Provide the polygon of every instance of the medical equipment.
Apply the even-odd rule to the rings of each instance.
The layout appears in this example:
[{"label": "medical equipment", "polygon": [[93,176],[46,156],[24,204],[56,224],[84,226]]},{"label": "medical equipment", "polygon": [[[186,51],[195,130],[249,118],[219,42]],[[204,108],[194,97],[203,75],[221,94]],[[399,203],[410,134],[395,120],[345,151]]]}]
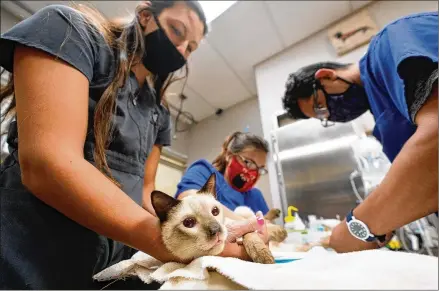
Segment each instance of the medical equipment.
[{"label": "medical equipment", "polygon": [[301,259],[293,258],[285,257],[283,258],[279,258],[275,259],[275,263],[277,264],[284,263],[288,263],[293,262]]},{"label": "medical equipment", "polygon": [[432,248],[438,248],[438,237],[436,228],[430,224],[426,218],[422,218],[411,223],[399,229],[397,233],[405,250],[415,253],[423,254],[426,253],[429,255],[434,255]]},{"label": "medical equipment", "polygon": [[307,216],[313,214],[319,217],[330,218],[345,214],[357,204],[356,200],[352,193],[349,176],[357,167],[357,163],[350,145],[359,138],[354,129],[352,123],[339,123],[326,129],[322,127],[319,120],[314,119],[293,121],[282,111],[274,116],[271,138],[273,149],[273,158],[276,170],[282,211],[286,213],[289,205],[294,205],[300,209],[302,219],[306,223]]},{"label": "medical equipment", "polygon": [[[173,106],[170,104],[167,105],[171,107],[175,110],[177,110],[177,113],[175,119],[174,126],[174,130],[175,134],[188,131],[196,122],[193,115],[189,112],[185,111],[183,111],[183,104],[186,99],[187,101],[187,96],[182,93],[181,93],[179,97],[180,101],[180,106],[177,108]],[[180,119],[183,115],[185,118],[190,120],[190,124],[188,125],[184,122],[183,121],[183,125],[187,125],[181,128],[178,126],[180,121]]]},{"label": "medical equipment", "polygon": [[[358,165],[357,169],[352,172],[350,176],[350,181],[353,192],[359,204],[379,185],[386,175],[391,166],[390,162],[382,151],[382,145],[374,138],[361,135],[359,139],[352,144],[352,148]],[[399,229],[396,233],[397,237],[387,246],[391,249],[401,249],[401,244],[405,251],[416,253],[426,253],[429,255],[433,255],[432,247],[433,248],[438,246],[436,229],[432,226],[426,218],[422,218],[407,225]],[[363,187],[362,191],[356,186],[355,178],[361,178]],[[363,192],[363,196],[359,192]]]},{"label": "medical equipment", "polygon": [[[350,174],[349,178],[352,189],[357,199],[358,204],[360,202],[379,185],[386,175],[391,166],[390,162],[382,150],[382,146],[374,137],[366,136],[364,133],[360,134],[359,139],[355,140],[351,145],[354,156],[357,163],[357,168]],[[358,177],[361,181],[362,189],[358,188],[355,182]],[[360,192],[363,192],[363,197],[361,197]]]},{"label": "medical equipment", "polygon": [[[295,231],[300,231],[305,230],[305,225],[299,215],[298,210],[297,208],[293,206],[289,206],[288,209],[288,214],[284,219],[285,223],[284,227],[288,230]],[[295,212],[294,217],[293,215],[293,211]]]}]

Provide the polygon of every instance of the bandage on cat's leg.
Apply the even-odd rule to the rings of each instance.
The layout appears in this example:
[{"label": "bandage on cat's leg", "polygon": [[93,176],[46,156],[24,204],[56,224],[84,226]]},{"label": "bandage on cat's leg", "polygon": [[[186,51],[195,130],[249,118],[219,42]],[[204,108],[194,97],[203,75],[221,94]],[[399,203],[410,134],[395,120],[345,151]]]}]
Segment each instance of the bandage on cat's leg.
[{"label": "bandage on cat's leg", "polygon": [[263,215],[261,211],[258,211],[256,214],[256,232],[260,233],[264,233],[263,232],[265,225],[265,220]]}]

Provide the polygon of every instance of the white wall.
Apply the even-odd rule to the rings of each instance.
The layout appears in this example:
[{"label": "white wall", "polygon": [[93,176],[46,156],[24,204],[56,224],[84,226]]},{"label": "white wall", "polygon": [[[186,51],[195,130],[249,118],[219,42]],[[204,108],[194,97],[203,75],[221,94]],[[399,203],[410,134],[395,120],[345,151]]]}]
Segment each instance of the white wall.
[{"label": "white wall", "polygon": [[20,21],[19,19],[7,11],[2,7],[1,10],[1,33],[3,33],[10,29],[11,28],[17,23]]},{"label": "white wall", "polygon": [[[285,89],[285,82],[290,74],[303,66],[322,61],[357,62],[366,51],[367,46],[364,46],[354,51],[339,58],[330,44],[327,35],[326,28],[301,42],[289,48],[256,66],[255,70],[259,100],[260,111],[264,136],[268,139],[271,131],[273,114],[282,110],[281,98]],[[437,1],[376,1],[366,8],[379,27],[383,27],[390,22],[400,17],[413,13],[438,10],[438,5]],[[270,186],[272,197],[274,207],[280,207],[278,182],[273,163],[270,159],[268,166]],[[366,113],[357,123],[358,124],[369,129],[374,126],[374,121],[370,113]]]},{"label": "white wall", "polygon": [[[188,134],[187,139],[187,152],[189,164],[199,159],[203,158],[212,161],[221,152],[223,143],[226,137],[235,131],[244,131],[247,126],[250,132],[258,135],[263,136],[258,100],[256,97],[238,104],[224,111],[221,116],[212,116],[202,121],[192,128]],[[271,207],[272,205],[268,176],[266,175],[261,178],[256,186],[261,190],[268,205]]]},{"label": "white wall", "polygon": [[155,190],[158,190],[171,196],[174,196],[178,184],[181,180],[183,173],[181,170],[162,163],[160,163],[158,167],[155,182]]},{"label": "white wall", "polygon": [[[172,137],[170,149],[182,155],[188,156],[188,148],[189,132],[187,131],[183,132],[175,133],[174,128],[175,121],[175,117],[171,116],[172,122],[172,127],[173,125],[172,132]],[[183,126],[180,124],[183,121],[179,121],[179,129]]]}]

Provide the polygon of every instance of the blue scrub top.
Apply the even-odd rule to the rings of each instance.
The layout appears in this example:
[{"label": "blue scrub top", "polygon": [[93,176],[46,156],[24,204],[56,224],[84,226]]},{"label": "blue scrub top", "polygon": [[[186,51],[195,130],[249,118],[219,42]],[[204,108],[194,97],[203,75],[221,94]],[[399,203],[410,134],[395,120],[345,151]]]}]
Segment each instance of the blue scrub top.
[{"label": "blue scrub top", "polygon": [[175,197],[177,198],[179,194],[187,190],[193,189],[198,190],[202,188],[212,173],[215,173],[216,177],[216,184],[217,200],[232,211],[239,206],[247,206],[255,212],[260,211],[265,215],[269,210],[267,205],[260,190],[256,188],[253,188],[249,191],[241,193],[233,189],[226,181],[223,175],[206,160],[204,158],[193,163],[186,171],[182,179],[178,185]]},{"label": "blue scrub top", "polygon": [[410,15],[399,19],[386,26],[383,30],[378,33],[371,42],[367,52],[360,62],[361,78],[365,88],[376,124],[373,134],[382,144],[384,153],[388,156],[389,160],[393,161],[409,138],[414,134],[416,127],[410,116],[405,96],[404,81],[401,77],[400,67],[401,63],[410,58],[426,58],[437,64],[438,58],[438,12],[429,12]]}]

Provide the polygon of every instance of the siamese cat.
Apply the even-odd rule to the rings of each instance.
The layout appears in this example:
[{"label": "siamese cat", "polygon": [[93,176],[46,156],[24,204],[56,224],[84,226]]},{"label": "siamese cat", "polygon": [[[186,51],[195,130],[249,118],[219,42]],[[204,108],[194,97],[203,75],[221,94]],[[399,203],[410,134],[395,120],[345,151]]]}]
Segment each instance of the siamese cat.
[{"label": "siamese cat", "polygon": [[[227,239],[228,231],[225,225],[229,218],[225,215],[222,204],[216,200],[216,179],[215,174],[212,174],[204,186],[198,191],[194,191],[193,195],[187,196],[180,201],[160,191],[152,191],[151,198],[152,205],[160,221],[162,237],[164,243],[167,249],[175,256],[183,260],[191,260],[203,256],[214,256],[220,254],[223,250]],[[274,259],[268,247],[259,236],[256,232],[244,235],[242,242],[248,254],[254,262],[266,264],[274,264]],[[286,231],[282,228],[276,225],[272,225],[268,224],[267,226],[270,239],[278,241],[283,241],[287,235]],[[248,207],[239,207],[234,212],[237,219],[245,219],[255,215]],[[266,217],[270,220],[274,220],[280,213],[279,209],[268,212]]]}]

